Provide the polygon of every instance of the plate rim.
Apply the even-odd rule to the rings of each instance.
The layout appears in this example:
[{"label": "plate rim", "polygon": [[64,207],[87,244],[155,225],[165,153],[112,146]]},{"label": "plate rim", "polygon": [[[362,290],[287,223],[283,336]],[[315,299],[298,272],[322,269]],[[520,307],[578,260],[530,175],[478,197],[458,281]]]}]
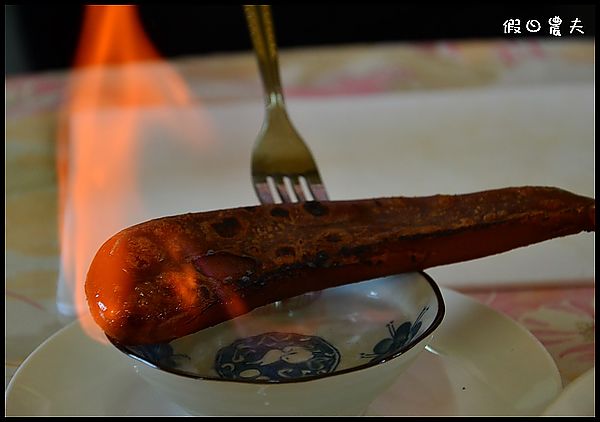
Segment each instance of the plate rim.
[{"label": "plate rim", "polygon": [[[546,376],[552,376],[553,381],[557,381],[560,386],[562,392],[562,380],[556,363],[548,351],[536,337],[528,330],[517,321],[490,307],[462,293],[446,287],[439,287],[447,307],[445,311],[447,316],[452,313],[452,308],[447,306],[449,301],[459,300],[472,306],[475,305],[480,309],[491,313],[523,332],[527,333],[529,338],[535,346],[538,351],[545,356],[549,364],[549,372]],[[39,358],[49,344],[56,341],[60,341],[63,336],[67,335],[81,336],[82,341],[95,341],[86,336],[80,324],[80,320],[75,320],[52,335],[43,342],[25,359],[14,374],[7,387],[5,393],[5,416],[11,416],[8,411],[9,403],[15,403],[19,398],[19,394],[22,394],[23,390],[16,388],[19,384],[21,379],[27,371],[28,367],[33,360]],[[557,396],[560,391],[558,391],[556,395],[548,398],[548,403]],[[443,331],[444,325],[442,324],[439,329]],[[106,351],[111,350],[106,347]],[[36,413],[28,413],[34,415]]]}]

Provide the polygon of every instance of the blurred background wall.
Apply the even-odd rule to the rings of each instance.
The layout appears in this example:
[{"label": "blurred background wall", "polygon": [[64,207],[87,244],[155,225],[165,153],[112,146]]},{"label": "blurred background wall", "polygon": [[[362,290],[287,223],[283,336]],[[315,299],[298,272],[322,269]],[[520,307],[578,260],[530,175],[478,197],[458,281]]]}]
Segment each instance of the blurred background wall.
[{"label": "blurred background wall", "polygon": [[[555,40],[571,37],[595,37],[595,5],[442,5],[366,4],[312,4],[274,5],[273,10],[279,45],[285,47],[350,43],[366,43],[396,41],[424,41],[442,39],[515,38],[519,35],[506,36],[503,32],[503,22],[511,18],[520,18],[524,27],[526,19],[536,19],[541,22],[543,30],[536,34],[526,33],[526,37],[548,37],[547,24],[549,18],[559,15],[562,19],[563,36]],[[5,5],[5,71],[6,75],[67,68],[71,66],[82,22],[83,5],[24,4],[20,5]],[[142,20],[148,34],[163,56],[172,57],[205,54],[214,52],[248,50],[251,46],[240,5],[146,4],[138,6]],[[569,21],[577,18],[583,22],[585,34],[568,35]]]}]

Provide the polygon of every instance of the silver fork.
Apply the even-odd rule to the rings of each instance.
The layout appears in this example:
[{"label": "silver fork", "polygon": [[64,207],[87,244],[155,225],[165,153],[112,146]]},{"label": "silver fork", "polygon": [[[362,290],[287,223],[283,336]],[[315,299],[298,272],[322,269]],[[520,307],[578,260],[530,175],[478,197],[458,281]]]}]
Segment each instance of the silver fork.
[{"label": "silver fork", "polygon": [[261,204],[300,202],[315,200],[321,201],[329,199],[322,181],[315,161],[310,151],[290,121],[285,106],[278,68],[278,56],[270,5],[245,5],[244,9],[264,88],[266,113],[263,125],[257,139],[252,155],[251,169],[254,188]]}]

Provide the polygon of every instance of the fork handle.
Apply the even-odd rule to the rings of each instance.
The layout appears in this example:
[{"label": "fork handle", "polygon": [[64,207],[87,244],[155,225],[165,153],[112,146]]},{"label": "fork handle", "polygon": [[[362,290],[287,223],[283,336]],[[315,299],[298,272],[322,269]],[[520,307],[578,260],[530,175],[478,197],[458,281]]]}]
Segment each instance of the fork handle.
[{"label": "fork handle", "polygon": [[267,106],[284,106],[284,99],[281,86],[279,71],[277,47],[270,5],[243,5],[250,34],[257,59],[264,88],[265,96],[265,101]]}]

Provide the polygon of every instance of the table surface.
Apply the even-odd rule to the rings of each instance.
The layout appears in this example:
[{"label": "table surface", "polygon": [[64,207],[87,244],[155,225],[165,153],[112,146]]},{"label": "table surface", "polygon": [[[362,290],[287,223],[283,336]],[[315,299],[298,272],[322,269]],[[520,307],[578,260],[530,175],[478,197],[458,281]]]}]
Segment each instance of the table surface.
[{"label": "table surface", "polygon": [[[472,42],[355,45],[287,50],[281,53],[282,78],[288,100],[296,98],[361,98],[389,93],[459,90],[594,83],[594,43],[587,41],[498,41]],[[6,82],[6,324],[5,375],[6,385],[27,356],[48,337],[66,323],[56,309],[56,294],[59,265],[56,162],[55,158],[58,112],[64,100],[69,73],[65,71],[9,77]],[[595,364],[595,329],[594,278],[562,280],[549,286],[526,284],[506,287],[481,284],[460,289],[464,293],[509,316],[530,330],[541,342],[555,359],[565,386]],[[249,52],[177,59],[169,62],[186,82],[194,97],[206,104],[229,105],[262,97],[261,89],[253,56]]]}]

